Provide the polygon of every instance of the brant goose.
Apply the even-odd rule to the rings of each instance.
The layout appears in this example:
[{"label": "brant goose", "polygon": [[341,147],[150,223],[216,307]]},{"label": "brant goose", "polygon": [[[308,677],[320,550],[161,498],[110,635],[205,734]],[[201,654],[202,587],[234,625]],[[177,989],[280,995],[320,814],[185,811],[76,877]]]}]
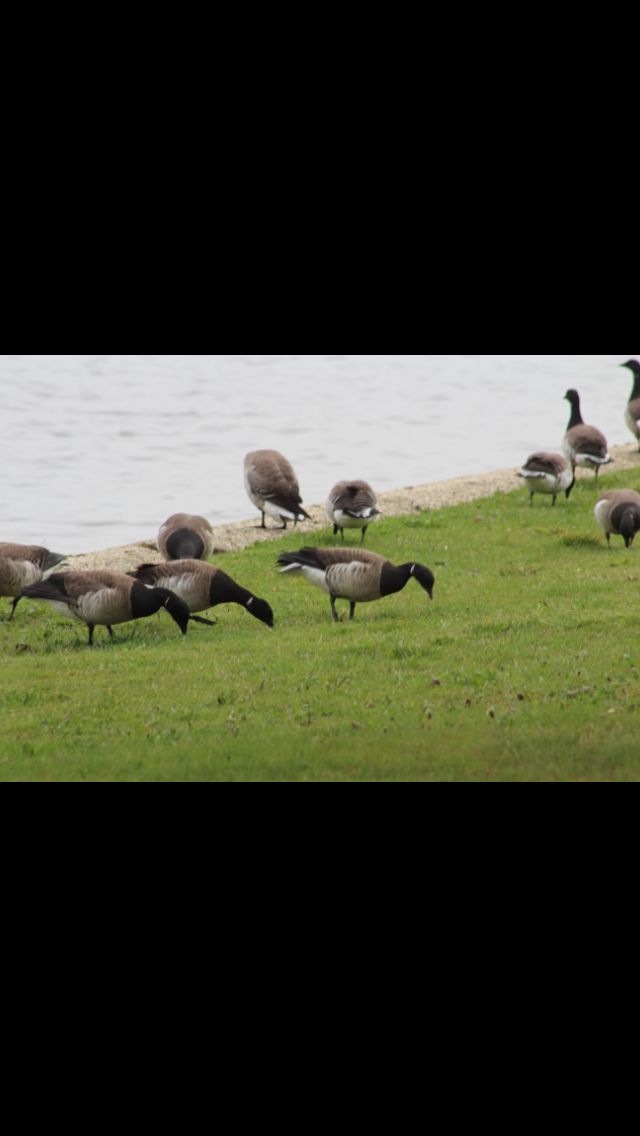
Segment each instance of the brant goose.
[{"label": "brant goose", "polygon": [[269,604],[238,585],[235,581],[217,567],[190,558],[172,563],[140,566],[130,575],[145,585],[162,588],[174,593],[186,604],[191,614],[199,613],[222,604],[235,603],[246,609],[250,614],[270,627],[274,628],[274,614]]},{"label": "brant goose", "polygon": [[22,590],[26,587],[47,578],[55,569],[64,563],[65,557],[51,552],[47,549],[35,546],[25,546],[8,543],[0,543],[0,597],[13,599],[9,621],[11,622]]},{"label": "brant goose", "polygon": [[626,417],[626,422],[633,435],[638,439],[640,451],[640,363],[635,360],[631,360],[622,366],[631,371],[634,376],[634,385],[630,401],[627,408]]},{"label": "brant goose", "polygon": [[344,599],[350,601],[350,619],[354,618],[357,603],[374,602],[403,590],[411,578],[415,578],[433,599],[434,577],[429,569],[414,562],[397,567],[383,557],[362,549],[330,549],[306,548],[296,553],[286,553],[280,556],[278,563],[282,568],[282,573],[300,574],[311,584],[326,592],[330,597],[334,621],[339,622],[336,606],[336,599]]},{"label": "brant goose", "polygon": [[176,561],[185,559],[196,560],[208,560],[214,553],[214,535],[212,527],[204,517],[182,514],[176,514],[169,518],[161,528],[158,535],[158,549],[166,561]]},{"label": "brant goose", "polygon": [[578,465],[583,468],[595,470],[596,483],[601,466],[611,463],[607,440],[597,428],[585,425],[581,412],[580,394],[574,390],[569,390],[565,398],[572,406],[572,413],[567,432],[563,444],[563,452],[574,468]]},{"label": "brant goose", "polygon": [[629,489],[619,491],[610,491],[604,494],[595,507],[595,515],[598,523],[605,533],[610,547],[612,535],[619,535],[623,537],[627,548],[631,548],[633,544],[635,535],[640,531],[640,494]]},{"label": "brant goose", "polygon": [[189,619],[204,623],[209,622],[190,615],[187,605],[169,590],[150,589],[125,574],[103,570],[53,575],[49,580],[23,589],[21,597],[42,601],[59,614],[85,623],[89,630],[89,645],[93,646],[95,626],[106,626],[110,636],[114,635],[111,627],[154,615],[165,607],[186,637]]},{"label": "brant goose", "polygon": [[361,529],[363,544],[368,529],[374,518],[380,515],[377,505],[377,497],[371,486],[365,480],[340,481],[330,493],[326,506],[327,515],[334,527],[334,535],[341,533],[344,541],[344,529]]},{"label": "brant goose", "polygon": [[291,465],[284,456],[275,451],[267,450],[250,453],[246,458],[244,470],[246,491],[251,501],[262,512],[262,525],[257,527],[266,529],[266,512],[275,519],[283,522],[283,529],[287,530],[288,521],[294,521],[294,528],[299,521],[310,516],[303,508],[298,480]]},{"label": "brant goose", "polygon": [[534,495],[538,493],[553,495],[553,506],[555,506],[557,498],[564,491],[568,500],[575,485],[575,474],[569,462],[561,455],[543,452],[532,455],[517,476],[524,479],[531,496],[531,505],[534,505]]}]

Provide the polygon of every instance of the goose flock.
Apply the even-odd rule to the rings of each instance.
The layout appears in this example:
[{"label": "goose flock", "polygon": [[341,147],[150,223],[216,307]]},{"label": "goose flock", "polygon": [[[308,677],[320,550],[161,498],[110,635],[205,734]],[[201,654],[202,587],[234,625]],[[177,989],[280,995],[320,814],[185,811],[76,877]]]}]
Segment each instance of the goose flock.
[{"label": "goose flock", "polygon": [[[236,604],[270,629],[276,624],[271,606],[208,561],[214,556],[214,532],[206,518],[185,513],[172,516],[158,530],[158,549],[165,563],[141,565],[131,574],[102,570],[71,572],[65,558],[42,547],[0,543],[0,597],[11,599],[10,623],[22,598],[42,602],[60,615],[86,624],[92,647],[96,627],[101,626],[113,637],[113,627],[167,611],[185,637],[191,621],[210,626],[215,625],[200,614],[222,604]],[[402,591],[413,578],[433,600],[435,578],[430,569],[413,561],[399,566],[363,547],[368,529],[380,515],[377,496],[368,481],[343,479],[334,486],[327,499],[326,512],[336,535],[342,535],[343,548],[306,548],[279,556],[281,574],[300,576],[329,596],[333,620],[339,622],[336,601],[348,601],[352,620],[358,604],[375,602]],[[576,483],[576,468],[593,470],[597,487],[600,470],[611,462],[607,440],[600,430],[584,423],[579,392],[570,389],[565,396],[572,410],[561,453],[538,452],[530,456],[518,475],[526,484],[533,506],[536,493],[553,497],[552,507],[563,492],[568,500]],[[298,479],[290,462],[275,450],[251,452],[245,460],[244,477],[248,497],[261,514],[261,529],[266,529],[267,515],[284,531],[310,516],[305,510]],[[595,517],[610,545],[612,536],[621,536],[629,549],[640,529],[640,494],[630,489],[605,492],[595,505]],[[623,366],[633,373],[633,389],[624,418],[640,447],[640,361],[631,360]],[[346,547],[345,531],[361,531],[361,548]]]}]

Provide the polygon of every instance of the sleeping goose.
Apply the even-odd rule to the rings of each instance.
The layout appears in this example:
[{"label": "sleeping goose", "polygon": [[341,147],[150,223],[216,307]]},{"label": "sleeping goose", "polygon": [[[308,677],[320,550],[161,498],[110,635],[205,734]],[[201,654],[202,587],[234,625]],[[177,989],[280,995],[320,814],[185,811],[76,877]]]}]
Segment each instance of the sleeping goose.
[{"label": "sleeping goose", "polygon": [[569,390],[564,398],[572,405],[572,413],[568,428],[563,445],[563,452],[575,470],[576,465],[583,468],[595,470],[596,482],[601,467],[611,462],[606,438],[597,428],[585,425],[581,412],[580,394],[574,390]]},{"label": "sleeping goose", "polygon": [[640,450],[640,363],[634,359],[623,365],[623,366],[634,374],[634,386],[626,414],[626,422],[630,430],[638,440]]},{"label": "sleeping goose", "polygon": [[169,590],[185,602],[191,614],[199,613],[222,604],[233,603],[240,605],[256,618],[273,629],[274,625],[273,612],[269,604],[240,586],[220,569],[192,558],[171,563],[156,565],[142,565],[130,575],[144,584]]},{"label": "sleeping goose", "polygon": [[534,494],[539,493],[553,496],[553,506],[555,506],[557,498],[564,491],[568,500],[575,485],[575,474],[569,462],[560,455],[545,452],[541,452],[531,456],[517,476],[525,480],[531,497],[531,505],[534,505]]},{"label": "sleeping goose", "polygon": [[375,517],[380,515],[377,505],[377,497],[371,486],[365,480],[340,481],[330,493],[326,506],[327,516],[334,526],[334,535],[341,533],[344,541],[344,529],[361,529],[363,543],[369,526]]},{"label": "sleeping goose", "polygon": [[266,528],[266,512],[275,519],[283,522],[283,529],[286,530],[289,521],[294,521],[294,528],[299,521],[309,516],[301,506],[302,500],[298,480],[291,465],[283,455],[271,450],[252,452],[246,457],[244,470],[246,490],[251,501],[262,513],[262,529]]},{"label": "sleeping goose", "polygon": [[184,514],[176,514],[169,518],[160,529],[158,536],[158,549],[166,561],[191,560],[208,560],[214,555],[214,532],[208,521],[203,517]]},{"label": "sleeping goose", "polygon": [[402,591],[411,578],[415,578],[433,599],[434,577],[429,569],[414,562],[397,567],[383,557],[362,549],[328,549],[306,548],[296,553],[286,553],[280,556],[278,563],[282,568],[282,574],[302,575],[308,582],[327,593],[330,597],[334,621],[339,622],[336,606],[336,599],[344,599],[350,601],[350,620],[354,618],[356,604],[374,602]]},{"label": "sleeping goose", "polygon": [[190,618],[201,623],[209,622],[190,615],[187,605],[171,591],[148,588],[125,574],[103,570],[52,575],[50,579],[23,589],[20,597],[44,602],[58,614],[86,623],[89,630],[89,645],[93,646],[95,626],[106,626],[110,636],[114,636],[111,627],[154,615],[164,607],[178,625],[183,635],[186,636]]},{"label": "sleeping goose", "polygon": [[630,490],[610,491],[604,494],[595,507],[595,517],[606,535],[610,547],[612,535],[619,535],[623,537],[627,548],[631,548],[633,544],[635,535],[640,531],[640,494]]},{"label": "sleeping goose", "polygon": [[51,552],[47,549],[35,546],[25,546],[7,543],[0,543],[0,597],[13,599],[9,621],[11,622],[23,588],[47,578],[59,566],[64,563],[65,557]]}]

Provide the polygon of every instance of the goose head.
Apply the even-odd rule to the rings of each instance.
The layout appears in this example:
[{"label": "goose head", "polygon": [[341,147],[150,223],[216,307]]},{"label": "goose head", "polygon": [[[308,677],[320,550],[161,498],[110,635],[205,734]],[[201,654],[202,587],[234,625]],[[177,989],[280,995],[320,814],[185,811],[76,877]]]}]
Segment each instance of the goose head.
[{"label": "goose head", "polygon": [[[188,625],[191,617],[187,604],[175,594],[165,591],[162,605],[167,611],[178,625],[183,636],[187,636]],[[163,592],[163,589],[157,589],[158,592]]]},{"label": "goose head", "polygon": [[265,601],[256,597],[252,597],[248,602],[246,606],[248,611],[256,618],[265,624],[270,628],[273,629],[275,625],[273,611],[269,604]]},{"label": "goose head", "polygon": [[624,369],[627,369],[633,372],[636,377],[640,377],[640,363],[635,360],[631,360],[626,363],[620,366]]},{"label": "goose head", "polygon": [[433,600],[433,592],[435,584],[435,578],[432,572],[428,568],[417,564],[412,565],[410,574],[427,592],[431,600]]},{"label": "goose head", "polygon": [[640,507],[629,507],[623,517],[620,526],[620,535],[624,538],[627,549],[630,549],[633,545],[636,534],[640,529]]}]

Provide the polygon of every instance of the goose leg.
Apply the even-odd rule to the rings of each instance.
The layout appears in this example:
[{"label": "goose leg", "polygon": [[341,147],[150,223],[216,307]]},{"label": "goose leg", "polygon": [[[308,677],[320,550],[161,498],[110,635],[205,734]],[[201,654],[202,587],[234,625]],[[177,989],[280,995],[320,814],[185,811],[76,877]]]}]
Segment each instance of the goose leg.
[{"label": "goose leg", "polygon": [[340,531],[339,526],[336,524],[334,524],[334,536],[338,535],[338,534]]},{"label": "goose leg", "polygon": [[15,610],[19,602],[21,597],[16,597],[11,605],[11,613],[8,622],[12,622],[15,612]]},{"label": "goose leg", "polygon": [[107,630],[111,639],[113,639],[114,638],[114,634],[113,630],[111,626],[107,626]]},{"label": "goose leg", "polygon": [[364,544],[365,539],[368,529],[369,526],[365,526],[362,531],[362,539],[361,543]]},{"label": "goose leg", "polygon": [[530,499],[530,505],[532,509],[534,506],[534,494],[531,494]]},{"label": "goose leg", "polygon": [[333,615],[334,622],[338,623],[340,622],[336,607],[336,597],[331,595],[331,604]]},{"label": "goose leg", "polygon": [[555,495],[553,498],[552,507],[554,507],[556,506],[557,498]]},{"label": "goose leg", "polygon": [[607,538],[608,546],[610,549],[611,545],[611,534],[607,533]]},{"label": "goose leg", "polygon": [[266,525],[266,516],[264,511],[262,511],[262,521],[261,525],[255,527],[258,529],[266,530],[267,526]]},{"label": "goose leg", "polygon": [[354,620],[356,607],[356,603],[351,602],[350,607],[350,621]]},{"label": "goose leg", "polygon": [[94,646],[94,640],[95,624],[88,624],[89,636],[89,646],[92,647]]}]

